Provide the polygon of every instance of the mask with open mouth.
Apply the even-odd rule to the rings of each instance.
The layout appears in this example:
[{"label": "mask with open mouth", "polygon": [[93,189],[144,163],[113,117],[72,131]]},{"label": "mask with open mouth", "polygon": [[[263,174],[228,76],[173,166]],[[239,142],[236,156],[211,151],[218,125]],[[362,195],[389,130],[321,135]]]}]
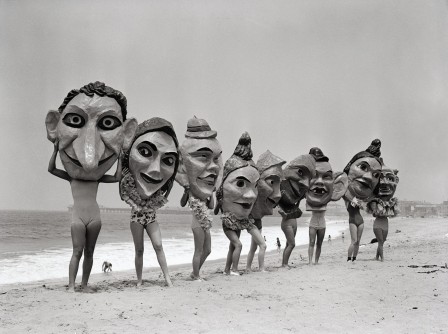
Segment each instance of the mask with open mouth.
[{"label": "mask with open mouth", "polygon": [[378,197],[385,201],[390,200],[394,196],[399,180],[398,173],[398,169],[392,169],[388,167],[383,165],[380,178],[378,192]]},{"label": "mask with open mouth", "polygon": [[252,160],[251,140],[249,135],[246,131],[241,137],[233,155],[227,160],[224,166],[222,183],[217,192],[217,205],[215,208],[215,214],[220,210],[231,213],[238,219],[243,219],[249,216],[258,194],[257,185],[259,178],[259,173]]},{"label": "mask with open mouth", "polygon": [[221,145],[216,138],[217,132],[212,130],[205,120],[194,117],[188,121],[186,137],[180,148],[181,154],[181,163],[176,181],[188,189],[192,196],[201,200],[205,201],[211,197],[216,187],[221,175],[223,166]]},{"label": "mask with open mouth", "polygon": [[326,205],[331,201],[337,201],[343,196],[347,189],[348,183],[347,174],[340,172],[333,172],[331,165],[330,165],[328,157],[325,156],[319,148],[315,147],[309,151],[316,161],[316,172],[310,182],[310,188],[307,194],[307,211],[326,211]]},{"label": "mask with open mouth", "polygon": [[285,162],[284,160],[276,156],[268,150],[259,157],[256,165],[260,173],[260,179],[258,183],[258,195],[255,203],[252,209],[251,216],[256,219],[260,219],[267,215],[272,215],[274,207],[278,204],[281,196],[280,189],[280,183],[283,176],[282,166]]},{"label": "mask with open mouth", "polygon": [[72,90],[67,96],[58,111],[49,111],[46,118],[47,136],[50,141],[59,141],[59,151],[62,164],[71,178],[83,180],[97,181],[109,170],[116,161],[122,149],[128,149],[138,123],[135,119],[126,119],[126,99],[121,92],[113,89],[100,82],[95,82],[87,85],[78,90]]},{"label": "mask with open mouth", "polygon": [[369,147],[369,148],[356,154],[350,161],[344,169],[344,172],[347,174],[349,183],[347,191],[344,197],[349,203],[355,197],[361,200],[365,201],[372,197],[377,186],[378,186],[381,170],[380,150],[381,142],[376,138]]}]

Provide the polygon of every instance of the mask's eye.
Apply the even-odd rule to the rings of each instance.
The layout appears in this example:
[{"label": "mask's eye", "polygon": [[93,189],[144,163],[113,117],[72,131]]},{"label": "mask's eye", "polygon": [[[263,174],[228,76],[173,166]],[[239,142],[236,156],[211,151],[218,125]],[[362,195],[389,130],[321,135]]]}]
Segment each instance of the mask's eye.
[{"label": "mask's eye", "polygon": [[379,178],[380,177],[380,173],[376,172],[372,173],[372,176],[375,178]]},{"label": "mask's eye", "polygon": [[391,182],[394,182],[395,180],[395,178],[391,176],[387,177],[387,180]]},{"label": "mask's eye", "polygon": [[174,157],[166,157],[161,160],[165,163],[165,164],[169,166],[173,166],[175,162],[175,161]]},{"label": "mask's eye", "polygon": [[103,130],[112,130],[122,125],[121,121],[116,117],[114,116],[106,116],[102,118],[101,118],[98,123],[98,127]]},{"label": "mask's eye", "polygon": [[153,154],[151,149],[146,145],[139,145],[137,148],[138,152],[144,157],[151,157]]},{"label": "mask's eye", "polygon": [[297,172],[300,177],[303,177],[304,173],[302,169],[299,168]]},{"label": "mask's eye", "polygon": [[68,126],[71,127],[76,128],[80,128],[84,126],[85,124],[85,120],[81,115],[74,113],[68,113],[64,116],[63,121],[63,123]]},{"label": "mask's eye", "polygon": [[236,184],[238,186],[236,187],[243,188],[245,186],[245,182],[242,180],[238,180]]},{"label": "mask's eye", "polygon": [[362,163],[359,165],[358,166],[362,171],[367,172],[368,170],[369,169],[367,164]]}]

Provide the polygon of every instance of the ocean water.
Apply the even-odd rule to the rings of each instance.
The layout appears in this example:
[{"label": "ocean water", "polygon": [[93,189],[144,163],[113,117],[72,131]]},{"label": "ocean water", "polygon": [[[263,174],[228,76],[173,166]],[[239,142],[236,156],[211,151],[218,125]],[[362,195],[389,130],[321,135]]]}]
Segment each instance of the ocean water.
[{"label": "ocean water", "polygon": [[[70,230],[71,216],[70,212],[42,211],[0,211],[0,284],[8,284],[20,282],[28,282],[49,279],[68,277],[68,265],[72,254]],[[134,270],[134,247],[129,226],[129,213],[102,213],[102,228],[97,243],[94,255],[94,262],[92,273],[101,273],[101,268],[103,261],[107,260],[112,263],[114,271]],[[191,222],[191,214],[158,214],[158,220],[162,231],[163,245],[168,265],[191,263],[194,250],[194,241],[190,226]],[[211,231],[212,241],[212,252],[208,259],[212,260],[226,258],[229,242],[222,230],[219,216],[214,216],[214,224]],[[266,237],[267,251],[276,250],[276,238],[279,237],[283,248],[286,243],[284,235],[280,227],[280,217],[264,217],[262,234]],[[333,239],[337,238],[348,226],[344,219],[327,217],[326,239],[330,234]],[[144,268],[159,266],[149,238],[145,233]],[[309,218],[302,218],[298,220],[298,230],[296,238],[296,245],[308,244],[308,224]],[[251,236],[244,230],[240,235],[243,246],[242,255],[246,255],[250,246]],[[80,280],[81,270],[81,264],[78,273],[78,281]]]}]

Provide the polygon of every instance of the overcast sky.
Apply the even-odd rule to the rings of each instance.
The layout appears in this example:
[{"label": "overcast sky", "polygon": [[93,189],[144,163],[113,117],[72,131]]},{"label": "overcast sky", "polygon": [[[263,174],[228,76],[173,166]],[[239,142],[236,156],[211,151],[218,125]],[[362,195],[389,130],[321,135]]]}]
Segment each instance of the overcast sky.
[{"label": "overcast sky", "polygon": [[[317,0],[303,1],[208,1],[0,1],[0,141],[2,185],[0,189],[0,209],[46,209],[65,210],[72,201],[69,183],[46,172],[53,147],[47,139],[44,121],[48,110],[57,108],[70,90],[98,80],[123,92],[128,100],[128,114],[141,122],[156,115],[172,122],[182,142],[187,120],[194,115],[206,119],[218,133],[225,160],[231,155],[241,133],[246,130],[251,134],[255,158],[267,149],[288,161],[318,145],[329,158],[334,170],[341,170],[354,154],[367,148],[373,138],[382,139],[382,155],[387,165],[400,170],[397,196],[402,199],[425,200],[438,203],[448,199],[448,7],[447,1],[321,1]],[[98,204],[115,207],[127,207],[119,198],[117,184],[101,184],[98,196]],[[177,206],[182,192],[177,184],[170,198],[169,206]]]}]

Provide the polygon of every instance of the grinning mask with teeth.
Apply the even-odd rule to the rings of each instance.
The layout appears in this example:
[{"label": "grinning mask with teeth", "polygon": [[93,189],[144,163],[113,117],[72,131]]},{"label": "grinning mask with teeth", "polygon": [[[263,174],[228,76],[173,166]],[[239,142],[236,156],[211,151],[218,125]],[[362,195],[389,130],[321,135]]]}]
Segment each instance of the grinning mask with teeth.
[{"label": "grinning mask with teeth", "polygon": [[348,183],[347,174],[340,172],[333,172],[332,168],[327,157],[323,153],[320,148],[314,147],[309,151],[316,161],[316,173],[310,181],[310,187],[307,193],[307,200],[306,202],[308,211],[322,211],[326,210],[326,205],[331,201],[337,201],[343,196],[347,189]]}]

